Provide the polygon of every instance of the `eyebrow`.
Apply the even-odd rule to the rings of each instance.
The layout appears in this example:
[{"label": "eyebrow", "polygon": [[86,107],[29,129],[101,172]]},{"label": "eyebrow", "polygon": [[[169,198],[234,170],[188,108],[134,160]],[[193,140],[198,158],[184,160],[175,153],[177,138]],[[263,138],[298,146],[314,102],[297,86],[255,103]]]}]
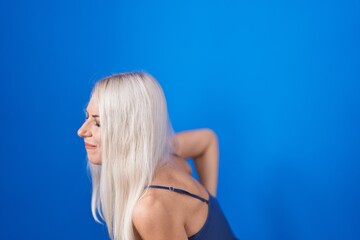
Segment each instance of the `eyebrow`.
[{"label": "eyebrow", "polygon": [[[95,118],[99,118],[99,115],[90,115]],[[86,114],[89,114],[87,110],[85,110]]]}]

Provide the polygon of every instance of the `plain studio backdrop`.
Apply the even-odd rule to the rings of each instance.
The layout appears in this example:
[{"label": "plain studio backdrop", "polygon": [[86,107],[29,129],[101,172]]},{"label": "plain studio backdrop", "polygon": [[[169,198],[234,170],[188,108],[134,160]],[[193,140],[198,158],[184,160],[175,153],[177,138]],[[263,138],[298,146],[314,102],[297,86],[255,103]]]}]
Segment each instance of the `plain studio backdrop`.
[{"label": "plain studio backdrop", "polygon": [[285,240],[360,239],[360,124],[360,2],[356,0],[336,0],[267,1],[261,0],[225,1],[92,1],[48,1],[2,0],[0,4],[0,73],[1,79],[0,110],[1,114],[0,239],[6,240],[21,239],[108,239],[105,227],[94,222],[90,212],[91,183],[86,168],[86,155],[83,142],[75,133],[85,118],[84,111],[93,83],[98,79],[112,73],[134,70],[145,70],[155,76],[162,85],[168,101],[169,112],[175,131],[207,127],[218,133],[221,153],[218,199],[235,233],[240,239]]}]

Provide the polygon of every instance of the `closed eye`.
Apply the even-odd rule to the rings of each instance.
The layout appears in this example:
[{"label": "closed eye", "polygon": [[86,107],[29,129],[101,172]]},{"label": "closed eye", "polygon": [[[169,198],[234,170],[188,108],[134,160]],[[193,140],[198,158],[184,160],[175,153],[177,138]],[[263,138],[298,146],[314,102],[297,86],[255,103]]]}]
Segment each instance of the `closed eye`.
[{"label": "closed eye", "polygon": [[[96,119],[99,118],[99,115],[91,115],[92,119],[93,117],[95,121],[95,125],[98,127],[102,126],[100,124]],[[85,118],[86,120],[89,119],[89,112],[88,114],[87,110],[85,110]]]}]

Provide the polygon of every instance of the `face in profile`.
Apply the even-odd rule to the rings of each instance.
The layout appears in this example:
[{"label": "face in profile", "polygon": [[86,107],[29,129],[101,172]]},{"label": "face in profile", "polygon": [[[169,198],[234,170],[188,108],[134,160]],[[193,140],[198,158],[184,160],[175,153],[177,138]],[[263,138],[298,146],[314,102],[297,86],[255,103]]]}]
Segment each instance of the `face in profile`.
[{"label": "face in profile", "polygon": [[92,96],[86,110],[86,117],[85,121],[78,131],[78,135],[84,139],[85,147],[87,152],[88,160],[92,163],[97,165],[101,165],[101,142],[100,138],[101,134],[100,123],[98,104],[96,100]]}]

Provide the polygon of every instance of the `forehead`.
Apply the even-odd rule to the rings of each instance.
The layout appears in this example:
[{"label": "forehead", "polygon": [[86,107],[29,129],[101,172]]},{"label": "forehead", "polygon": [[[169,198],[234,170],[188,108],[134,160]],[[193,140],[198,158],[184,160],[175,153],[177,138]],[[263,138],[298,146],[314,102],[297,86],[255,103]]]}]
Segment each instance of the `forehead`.
[{"label": "forehead", "polygon": [[93,114],[97,114],[98,112],[98,103],[95,97],[91,97],[86,109],[87,109],[87,111],[92,113]]}]

